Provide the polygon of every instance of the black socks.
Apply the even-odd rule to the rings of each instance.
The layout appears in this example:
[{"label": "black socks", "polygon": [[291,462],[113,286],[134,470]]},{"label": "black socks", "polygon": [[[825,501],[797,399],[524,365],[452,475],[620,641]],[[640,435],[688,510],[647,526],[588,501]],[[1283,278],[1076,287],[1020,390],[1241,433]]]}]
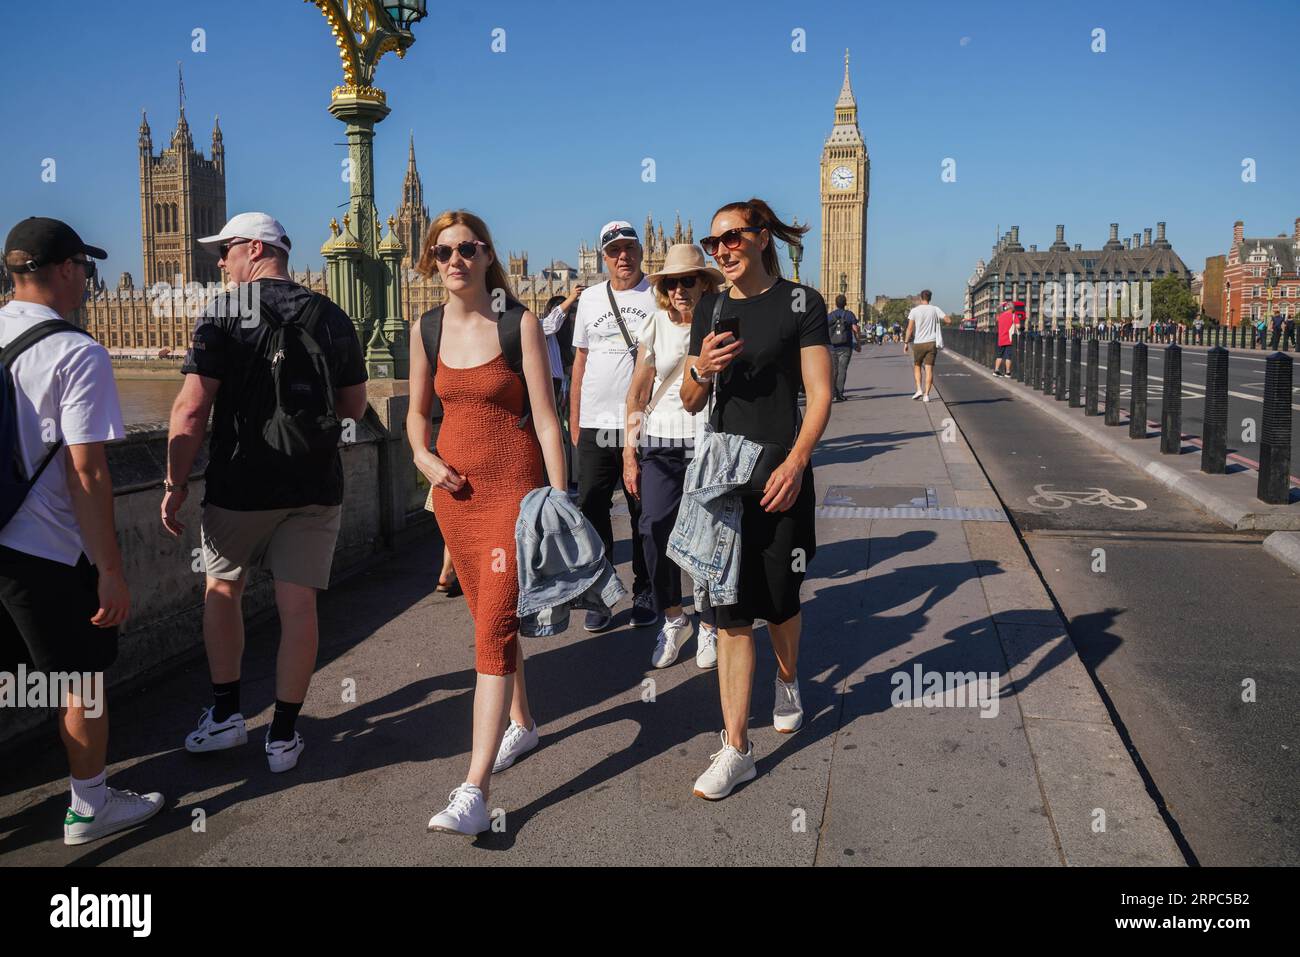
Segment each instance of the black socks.
[{"label": "black socks", "polygon": [[235,714],[240,712],[240,681],[231,682],[212,685],[214,702],[213,709],[213,720],[219,723],[225,721]]},{"label": "black socks", "polygon": [[268,736],[269,741],[293,741],[295,734],[295,724],[303,703],[289,703],[276,699],[274,714]]}]

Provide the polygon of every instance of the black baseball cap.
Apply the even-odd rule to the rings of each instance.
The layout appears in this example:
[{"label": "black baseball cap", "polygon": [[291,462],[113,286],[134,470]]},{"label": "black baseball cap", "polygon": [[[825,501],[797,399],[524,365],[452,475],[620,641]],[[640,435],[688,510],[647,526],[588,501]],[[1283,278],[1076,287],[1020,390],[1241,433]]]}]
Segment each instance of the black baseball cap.
[{"label": "black baseball cap", "polygon": [[43,266],[66,261],[81,253],[93,259],[107,259],[107,252],[101,248],[86,244],[69,225],[61,221],[44,217],[30,217],[21,221],[11,229],[5,241],[4,254],[7,265],[10,252],[23,250],[28,256],[27,262],[8,266],[11,270],[32,271]]}]

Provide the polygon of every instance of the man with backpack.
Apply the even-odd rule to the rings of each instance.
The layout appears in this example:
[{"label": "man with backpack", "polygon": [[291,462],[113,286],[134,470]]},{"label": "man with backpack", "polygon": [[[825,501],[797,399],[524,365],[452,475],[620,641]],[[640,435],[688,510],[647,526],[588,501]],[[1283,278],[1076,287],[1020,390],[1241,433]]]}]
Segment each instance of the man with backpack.
[{"label": "man with backpack", "polygon": [[839,293],[836,297],[836,308],[828,317],[828,324],[834,373],[833,386],[833,402],[841,402],[847,400],[844,391],[848,367],[852,351],[861,352],[861,347],[858,338],[858,319],[852,312],[846,309],[846,297]]},{"label": "man with backpack", "polygon": [[103,673],[118,655],[117,627],[127,619],[130,599],[115,531],[113,490],[104,444],[125,434],[108,352],[80,328],[64,320],[84,303],[96,260],[106,258],[105,250],[86,245],[69,225],[52,219],[32,217],[17,224],[5,239],[4,262],[14,281],[14,299],[0,309],[0,552],[0,670],[12,675],[18,664],[32,664],[52,688],[60,675],[90,676],[91,693],[68,691],[58,702],[60,729],[70,768],[71,801],[64,822],[64,843],[79,845],[142,823],[162,809],[161,793],[139,794],[106,786],[108,719],[103,695]]},{"label": "man with backpack", "polygon": [[328,586],[341,515],[343,474],[338,445],[345,424],[364,415],[366,372],[360,343],[350,318],[330,300],[292,281],[288,269],[290,242],[282,226],[268,214],[239,213],[216,235],[198,241],[217,248],[222,268],[239,287],[214,299],[198,322],[182,370],[186,380],[172,408],[161,519],[168,532],[178,537],[185,527],[178,517],[213,406],[213,425],[202,506],[201,537],[206,574],[204,634],[214,698],[184,743],[191,753],[224,750],[248,741],[240,703],[240,675],[244,638],[242,596],[250,568],[259,567],[271,574],[281,626],[274,715],[264,743],[271,772],[287,771],[296,765],[305,743],[294,727],[315,667],[318,641],[316,593]]}]

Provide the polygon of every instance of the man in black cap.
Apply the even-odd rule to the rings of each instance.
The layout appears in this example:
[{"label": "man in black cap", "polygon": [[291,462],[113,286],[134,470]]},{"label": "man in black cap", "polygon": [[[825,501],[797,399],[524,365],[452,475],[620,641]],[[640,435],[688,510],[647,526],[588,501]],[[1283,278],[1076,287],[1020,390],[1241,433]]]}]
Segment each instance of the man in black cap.
[{"label": "man in black cap", "polygon": [[[71,227],[57,220],[32,217],[14,226],[4,245],[4,262],[14,281],[14,299],[0,309],[0,435],[13,437],[0,456],[19,465],[22,474],[0,480],[0,670],[31,663],[50,688],[59,688],[60,727],[71,771],[71,799],[64,823],[65,844],[82,844],[138,824],[162,810],[164,796],[112,789],[106,785],[107,721],[103,673],[117,656],[117,629],[127,618],[130,600],[115,532],[113,492],[104,443],[125,435],[108,351],[64,318],[82,306],[104,250],[85,244]],[[63,676],[81,676],[79,683],[58,684]]]}]

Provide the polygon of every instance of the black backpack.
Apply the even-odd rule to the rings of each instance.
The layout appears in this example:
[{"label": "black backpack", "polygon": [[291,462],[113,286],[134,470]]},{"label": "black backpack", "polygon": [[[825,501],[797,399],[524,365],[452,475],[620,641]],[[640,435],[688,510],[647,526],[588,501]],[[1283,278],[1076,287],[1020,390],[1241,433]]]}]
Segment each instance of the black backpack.
[{"label": "black backpack", "polygon": [[[524,413],[515,424],[520,428],[524,429],[532,416],[526,380],[524,382],[521,322],[526,307],[513,300],[508,303],[505,311],[497,315],[497,334],[502,353],[509,367],[524,383]],[[442,327],[443,306],[439,305],[423,314],[419,319],[420,333],[429,365],[431,378],[436,374]],[[443,408],[440,400],[435,393],[432,399],[431,416],[435,421],[443,416]]]},{"label": "black backpack", "polygon": [[[261,393],[253,405],[258,411],[262,438],[268,450],[290,458],[337,450],[342,433],[342,425],[336,413],[333,380],[327,356],[321,347],[319,337],[326,297],[313,292],[309,302],[294,320],[284,320],[263,307],[262,315],[270,331],[262,337],[259,349],[270,365],[270,378],[260,377]],[[250,367],[250,377],[261,367],[256,361]]]},{"label": "black backpack", "polygon": [[0,351],[0,449],[5,456],[5,462],[0,468],[0,529],[4,528],[17,512],[40,476],[63,446],[61,438],[51,447],[31,477],[26,476],[22,463],[19,428],[16,384],[10,370],[13,361],[25,350],[46,337],[61,332],[74,332],[89,336],[87,332],[63,320],[47,320],[27,329]]}]

